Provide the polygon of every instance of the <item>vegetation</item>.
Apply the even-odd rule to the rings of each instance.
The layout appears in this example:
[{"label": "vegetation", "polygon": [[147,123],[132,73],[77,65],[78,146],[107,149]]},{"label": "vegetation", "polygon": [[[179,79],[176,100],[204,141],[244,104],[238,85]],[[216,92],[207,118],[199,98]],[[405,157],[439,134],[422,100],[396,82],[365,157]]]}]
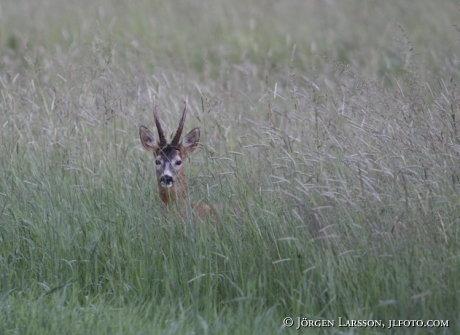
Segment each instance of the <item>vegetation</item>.
[{"label": "vegetation", "polygon": [[[301,332],[333,334],[457,334],[460,330],[459,310],[460,202],[460,116],[458,3],[454,1],[370,1],[266,1],[130,0],[108,1],[8,0],[0,3],[0,334],[286,334]],[[201,126],[201,146],[186,163],[190,197],[195,202],[227,204],[239,210],[217,213],[216,225],[201,221],[192,213],[182,219],[166,214],[158,197],[153,158],[139,144],[138,127],[142,124],[153,128],[152,102],[155,95],[159,114],[169,134],[175,130],[187,94],[190,108],[185,131]],[[404,327],[388,329],[392,320],[443,320],[449,327]],[[310,320],[334,320],[334,327],[312,327],[296,330],[298,317]],[[386,327],[338,327],[348,320],[381,320]],[[284,317],[293,317],[293,327],[283,325]]]}]

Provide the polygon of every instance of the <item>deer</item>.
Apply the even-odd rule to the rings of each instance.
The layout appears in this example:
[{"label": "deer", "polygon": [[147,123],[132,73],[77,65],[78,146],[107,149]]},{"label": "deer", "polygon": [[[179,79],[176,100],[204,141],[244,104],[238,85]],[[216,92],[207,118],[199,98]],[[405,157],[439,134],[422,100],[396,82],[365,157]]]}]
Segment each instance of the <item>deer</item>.
[{"label": "deer", "polygon": [[[153,112],[155,125],[158,133],[158,138],[146,127],[142,125],[139,129],[140,140],[144,149],[154,154],[155,160],[157,181],[159,192],[159,196],[164,205],[170,209],[173,204],[177,204],[182,216],[189,203],[191,208],[195,211],[202,220],[209,216],[214,222],[212,210],[208,205],[192,202],[188,202],[188,189],[184,169],[184,163],[188,155],[192,153],[199,144],[200,132],[199,126],[193,129],[181,140],[181,137],[187,112],[187,99],[184,100],[184,109],[176,132],[169,145],[166,139],[158,117],[155,101],[154,100]],[[217,208],[218,204],[213,207]]]}]

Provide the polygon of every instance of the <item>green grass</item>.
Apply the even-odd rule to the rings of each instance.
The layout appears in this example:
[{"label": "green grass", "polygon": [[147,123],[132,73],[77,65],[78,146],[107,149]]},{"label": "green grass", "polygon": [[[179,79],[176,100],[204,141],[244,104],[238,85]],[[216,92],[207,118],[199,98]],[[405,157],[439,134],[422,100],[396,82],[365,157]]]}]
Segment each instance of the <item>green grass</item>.
[{"label": "green grass", "polygon": [[[78,2],[18,0],[0,3],[0,334],[279,334],[304,332],[326,334],[455,334],[459,333],[460,179],[460,103],[458,57],[458,3],[446,0],[442,6],[430,1],[287,1],[214,1],[210,4],[197,1],[99,1]],[[156,186],[154,159],[139,145],[138,127],[143,124],[153,129],[152,102],[154,94],[168,134],[176,127],[187,94],[190,108],[185,131],[200,126],[202,146],[185,162],[192,201],[231,205],[239,210],[217,213],[216,224],[199,223],[194,214],[181,218],[164,214]],[[345,320],[382,320],[387,327],[390,320],[449,320],[449,327],[374,328],[338,327],[339,317]],[[282,326],[287,317],[335,321],[335,327],[296,330]]]}]

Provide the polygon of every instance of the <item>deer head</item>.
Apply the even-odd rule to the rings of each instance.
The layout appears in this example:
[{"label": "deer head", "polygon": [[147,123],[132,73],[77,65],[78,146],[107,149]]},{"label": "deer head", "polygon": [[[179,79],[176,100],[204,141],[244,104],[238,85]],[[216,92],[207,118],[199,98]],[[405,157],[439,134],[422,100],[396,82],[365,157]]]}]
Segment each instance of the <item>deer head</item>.
[{"label": "deer head", "polygon": [[183,166],[187,155],[194,151],[198,144],[200,133],[199,128],[194,128],[180,141],[187,111],[187,101],[184,101],[185,107],[176,132],[170,144],[167,143],[164,133],[157,115],[156,106],[155,101],[153,109],[154,118],[158,134],[158,140],[145,126],[141,126],[139,130],[140,139],[143,146],[146,150],[154,154],[155,160],[157,181],[162,201],[167,204],[177,199],[186,197],[187,188]]}]

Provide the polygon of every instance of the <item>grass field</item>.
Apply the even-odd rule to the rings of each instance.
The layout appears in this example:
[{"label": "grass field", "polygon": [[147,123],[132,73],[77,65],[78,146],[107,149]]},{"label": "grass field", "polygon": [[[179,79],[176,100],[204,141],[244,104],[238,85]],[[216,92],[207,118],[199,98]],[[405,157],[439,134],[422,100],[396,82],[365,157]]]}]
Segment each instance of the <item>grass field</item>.
[{"label": "grass field", "polygon": [[[301,0],[262,1],[134,0],[107,1],[5,0],[0,3],[0,334],[375,334],[458,334],[460,330],[460,86],[460,27],[460,6],[457,1]],[[185,132],[197,126],[201,128],[200,148],[185,162],[191,201],[229,205],[239,211],[218,213],[215,226],[208,222],[198,223],[194,213],[182,218],[164,214],[157,188],[154,159],[140,145],[137,128],[142,124],[153,130],[152,102],[155,95],[168,135],[176,128],[186,95],[190,106]],[[390,320],[437,320],[433,327],[390,327]],[[336,322],[333,327],[298,327],[298,318]],[[353,320],[375,320],[385,327],[339,326]],[[293,327],[282,325],[285,317],[293,317]]]}]

